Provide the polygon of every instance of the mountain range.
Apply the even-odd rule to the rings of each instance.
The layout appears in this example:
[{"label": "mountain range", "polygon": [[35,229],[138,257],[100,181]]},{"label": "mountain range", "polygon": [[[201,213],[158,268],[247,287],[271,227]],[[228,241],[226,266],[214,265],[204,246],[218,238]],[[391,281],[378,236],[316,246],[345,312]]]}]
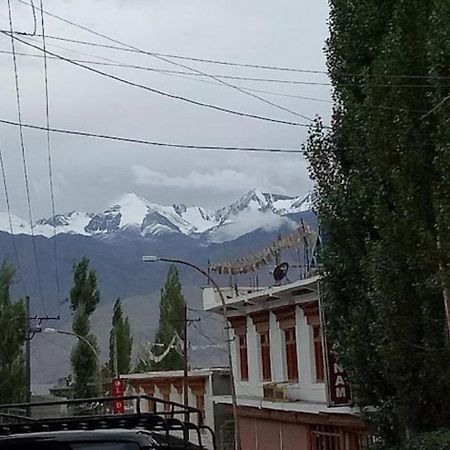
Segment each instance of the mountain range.
[{"label": "mountain range", "polygon": [[[122,196],[101,212],[91,212],[73,211],[37,220],[33,227],[34,234],[51,237],[55,234],[76,234],[95,237],[112,238],[126,234],[138,238],[156,238],[164,234],[176,233],[198,239],[205,243],[219,243],[233,240],[257,229],[273,230],[284,225],[296,226],[292,216],[312,209],[313,195],[309,193],[302,196],[294,197],[251,190],[233,203],[216,210],[207,209],[200,206],[187,206],[183,204],[176,204],[165,206],[150,202],[141,196],[131,193]],[[14,233],[31,234],[32,230],[29,222],[13,215],[12,220]],[[9,218],[6,213],[0,213],[0,231],[10,232]]]},{"label": "mountain range", "polygon": [[[160,291],[164,284],[168,267],[163,264],[142,264],[142,255],[169,256],[187,260],[203,267],[209,262],[229,261],[259,251],[278,237],[297,227],[301,219],[315,227],[316,219],[311,209],[315,200],[311,194],[295,197],[265,193],[251,190],[231,204],[215,210],[180,204],[164,206],[153,203],[135,194],[124,194],[101,212],[86,212],[74,211],[38,220],[34,226],[35,238],[31,236],[30,223],[18,217],[12,217],[15,240],[11,239],[8,214],[0,212],[0,260],[9,259],[18,269],[12,292],[13,298],[31,296],[31,315],[60,315],[62,320],[44,324],[55,328],[70,330],[72,317],[67,299],[73,282],[73,264],[83,256],[87,257],[97,274],[102,299],[92,318],[92,329],[98,337],[102,361],[107,359],[109,334],[113,303],[119,296],[122,300],[125,315],[129,317],[136,345],[152,339],[158,323]],[[69,374],[72,339],[39,332],[32,342],[32,370],[33,384],[38,392],[42,391],[37,385],[49,387],[57,378]],[[212,342],[223,343],[223,326],[218,326],[217,318],[202,312],[201,286],[205,284],[204,277],[188,268],[179,266],[184,296],[194,317],[202,319],[191,329],[190,342],[196,346],[210,346]],[[190,357],[193,366],[201,367],[225,363],[224,354],[211,346],[211,350],[192,351]],[[273,282],[268,265],[257,273],[259,285]],[[255,274],[237,276],[235,282],[247,286],[255,281]],[[216,281],[223,285],[230,283],[229,276],[214,274]],[[298,264],[296,252],[282,256]]]}]

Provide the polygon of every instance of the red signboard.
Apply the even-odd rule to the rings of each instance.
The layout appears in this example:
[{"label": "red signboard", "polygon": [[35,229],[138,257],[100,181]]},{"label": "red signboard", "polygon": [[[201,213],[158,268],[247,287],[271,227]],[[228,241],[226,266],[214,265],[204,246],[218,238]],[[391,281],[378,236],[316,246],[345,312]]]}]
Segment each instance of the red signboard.
[{"label": "red signboard", "polygon": [[351,389],[345,372],[341,365],[336,361],[334,352],[330,343],[325,341],[326,353],[327,383],[328,405],[331,406],[351,406],[353,402],[352,401]]},{"label": "red signboard", "polygon": [[[122,379],[116,378],[112,380],[112,396],[115,397],[123,397],[124,395],[124,380]],[[125,412],[124,402],[123,399],[119,399],[121,400],[115,400],[113,403],[113,410],[114,414],[121,414]]]}]

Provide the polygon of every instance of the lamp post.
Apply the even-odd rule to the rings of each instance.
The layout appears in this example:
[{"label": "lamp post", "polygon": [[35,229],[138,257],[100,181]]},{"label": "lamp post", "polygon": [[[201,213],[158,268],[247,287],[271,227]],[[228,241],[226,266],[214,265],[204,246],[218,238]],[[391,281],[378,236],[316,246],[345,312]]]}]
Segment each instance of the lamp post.
[{"label": "lamp post", "polygon": [[141,261],[151,263],[162,262],[178,264],[188,266],[204,275],[218,292],[220,299],[222,308],[222,312],[225,323],[227,346],[228,360],[230,371],[231,392],[232,408],[234,425],[235,445],[235,450],[239,450],[241,449],[239,424],[237,410],[237,401],[232,359],[231,342],[228,321],[228,317],[225,298],[220,287],[210,275],[210,274],[193,263],[181,259],[155,256],[143,256]]},{"label": "lamp post", "polygon": [[75,337],[79,340],[85,343],[90,349],[94,355],[96,360],[97,368],[97,382],[98,396],[102,396],[102,381],[101,366],[98,351],[89,340],[85,337],[81,335],[77,334],[73,332],[51,328],[44,328],[42,332],[49,333],[57,333],[63,335],[67,335]]}]

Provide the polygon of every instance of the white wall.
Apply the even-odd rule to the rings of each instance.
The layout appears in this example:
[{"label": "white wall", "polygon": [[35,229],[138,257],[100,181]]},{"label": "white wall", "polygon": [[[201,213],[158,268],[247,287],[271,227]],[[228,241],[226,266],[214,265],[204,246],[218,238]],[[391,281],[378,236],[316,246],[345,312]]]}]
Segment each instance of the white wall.
[{"label": "white wall", "polygon": [[[315,365],[312,327],[308,325],[302,309],[296,306],[296,327],[297,353],[299,373],[299,383],[289,383],[288,389],[290,398],[294,400],[302,400],[316,402],[326,402],[325,384],[315,382]],[[239,353],[239,343],[237,335],[233,341],[232,350],[233,371],[235,378],[237,397],[263,397],[263,385],[268,382],[261,381],[261,362],[259,344],[259,337],[251,319],[247,316],[247,337],[249,381],[240,380]],[[272,382],[286,382],[287,377],[286,370],[284,335],[273,313],[270,313],[270,328],[271,364]]]}]

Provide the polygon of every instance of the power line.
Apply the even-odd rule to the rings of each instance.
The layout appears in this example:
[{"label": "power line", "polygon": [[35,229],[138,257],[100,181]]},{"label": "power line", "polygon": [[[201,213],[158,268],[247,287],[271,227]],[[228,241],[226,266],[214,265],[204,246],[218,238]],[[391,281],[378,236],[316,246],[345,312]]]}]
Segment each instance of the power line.
[{"label": "power line", "polygon": [[[128,52],[143,54],[157,58],[168,63],[183,67],[191,71],[196,72],[189,75],[203,76],[214,79],[219,82],[233,88],[240,90],[239,86],[234,85],[224,82],[221,78],[251,81],[313,86],[323,86],[334,87],[339,86],[346,87],[355,86],[378,87],[415,88],[433,88],[433,86],[426,84],[403,84],[383,83],[351,82],[345,82],[339,83],[293,80],[253,77],[249,77],[226,75],[217,75],[209,74],[187,66],[175,63],[162,57],[161,54],[142,50],[132,46],[129,48],[92,43],[71,39],[57,38],[60,40],[94,46],[113,49]],[[397,79],[438,80],[436,79],[450,80],[450,77],[409,75],[373,75],[372,78],[391,79]],[[109,37],[68,21],[68,23],[114,42],[120,42]],[[349,76],[363,78],[365,75],[349,74],[345,74]],[[450,85],[441,85],[438,87],[449,87]],[[28,36],[21,32],[20,36]],[[47,38],[55,38],[48,35]],[[121,42],[121,45],[128,45]],[[0,30],[0,32],[5,32],[5,30]],[[60,20],[66,21],[64,18]]]},{"label": "power line", "polygon": [[[243,63],[194,57],[156,52],[150,52],[154,55],[169,58],[227,66],[260,69],[276,71],[280,71],[318,75],[329,75],[326,70],[307,69],[260,64]],[[67,38],[59,36],[47,35],[47,39],[56,40],[83,45],[122,51],[136,53],[143,53],[142,51],[131,48],[127,48],[106,44],[102,44],[83,40]],[[370,77],[379,78],[417,79],[450,79],[450,76],[424,75],[393,75],[387,74],[385,75],[373,75]],[[48,15],[52,17],[74,26],[85,30],[91,32],[89,29],[47,11],[43,11]],[[349,76],[366,77],[367,75],[363,74],[345,73],[341,75]],[[25,33],[15,32],[18,34],[32,36]],[[21,4],[26,2],[18,0]]]},{"label": "power line", "polygon": [[102,37],[103,38],[120,45],[136,50],[172,65],[186,69],[190,71],[210,78],[239,92],[263,102],[271,106],[307,120],[313,122],[313,119],[269,100],[251,92],[247,91],[241,87],[235,85],[227,82],[222,79],[209,74],[197,69],[184,64],[178,63],[166,58],[166,57],[149,52],[143,50],[107,36],[86,27],[83,27],[72,22],[72,25],[80,27],[91,33]]},{"label": "power line", "polygon": [[194,328],[198,331],[197,332],[209,342],[217,348],[218,348],[222,351],[227,352],[227,350],[216,346],[220,343],[214,341],[206,334],[194,323],[193,324]]},{"label": "power line", "polygon": [[[134,69],[155,72],[179,77],[191,80],[215,85],[219,85],[219,83],[202,79],[198,79],[201,75],[184,71],[177,71],[124,63],[95,55],[90,55],[84,52],[76,52],[75,52],[97,58],[107,62],[78,59],[72,59],[73,61],[86,64]],[[252,88],[245,86],[245,90],[253,92],[257,92],[272,95],[299,99],[333,104],[332,100],[309,97],[292,94]],[[281,83],[297,83],[292,80],[270,80],[235,76],[219,75],[214,75],[219,78],[230,78],[238,80],[261,81],[265,81]],[[16,55],[26,57],[43,58],[43,56],[36,54],[16,52]],[[75,51],[64,47],[52,45],[54,46],[71,52]],[[49,56],[46,58],[59,61],[60,58]],[[0,50],[0,54],[10,54],[11,52]],[[197,79],[191,78],[193,77],[197,77]]]},{"label": "power line", "polygon": [[26,4],[24,1],[23,3],[31,7],[32,11],[33,19],[33,29],[32,33],[16,31],[14,31],[14,33],[25,36],[27,36],[31,37],[36,36],[37,30],[37,19],[35,6],[33,0],[30,0],[30,4]]},{"label": "power line", "polygon": [[[89,53],[77,51],[66,47],[54,44],[51,44],[52,47],[96,58],[114,63],[115,64],[104,64],[94,61],[89,61],[77,60],[80,62],[110,66],[114,66],[137,69],[171,74],[188,75],[194,77],[199,77],[227,79],[244,81],[263,82],[299,85],[310,85],[312,82],[297,80],[257,77],[241,76],[221,74],[208,74],[201,72],[192,72],[191,68],[189,72],[185,71],[156,68],[145,66],[132,64],[122,63],[112,59],[90,54]],[[314,84],[330,86],[330,83],[312,83]],[[23,56],[30,56],[41,57],[38,55],[25,55]],[[245,90],[249,90],[246,86]],[[120,49],[122,48],[118,47],[116,48]]]},{"label": "power line", "polygon": [[[281,124],[294,126],[307,127],[311,125],[297,122],[286,121],[265,116],[247,113],[230,109],[212,104],[202,102],[192,99],[158,90],[154,88],[134,82],[94,68],[85,65],[50,51],[46,50],[47,54],[54,56],[69,63],[87,70],[130,86],[140,88],[153,93],[199,106],[234,115]],[[0,30],[0,33],[11,36],[11,38],[23,44],[43,52],[44,50],[40,47],[25,41],[9,33]]]},{"label": "power line", "polygon": [[135,50],[148,55],[165,62],[188,70],[215,80],[220,83],[225,85],[241,93],[249,96],[271,106],[307,120],[313,122],[313,119],[269,100],[256,94],[249,92],[242,88],[233,84],[227,82],[219,78],[187,65],[175,62],[163,56],[150,52],[148,52],[105,35],[97,32],[89,28],[61,18],[59,18],[67,23],[85,30],[93,34],[115,43]]},{"label": "power line", "polygon": [[42,292],[42,286],[37,255],[37,250],[34,229],[32,213],[28,174],[22,122],[21,105],[17,61],[15,53],[15,47],[14,38],[12,33],[13,27],[11,4],[10,0],[8,0],[8,7],[9,23],[11,34],[11,44],[13,56],[13,63],[15,84],[18,119],[19,133],[21,150],[23,167],[28,210],[32,240],[32,244],[37,277],[41,303],[45,313],[46,313],[46,307],[44,298]]},{"label": "power line", "polygon": [[[301,150],[292,149],[274,148],[243,147],[221,146],[207,146],[183,144],[168,143],[131,138],[88,132],[54,128],[49,128],[50,132],[101,139],[147,145],[161,147],[202,150],[215,151],[238,151],[264,153],[280,153],[303,154]],[[37,129],[35,130],[47,131],[47,127],[36,125],[23,123],[20,125],[24,128]],[[2,119],[0,119],[0,123],[15,126],[20,126],[18,122]]]},{"label": "power line", "polygon": [[54,255],[55,277],[57,299],[60,299],[60,287],[58,266],[57,251],[56,226],[55,221],[56,212],[53,179],[53,175],[51,151],[50,125],[49,102],[49,94],[48,71],[46,53],[45,25],[43,9],[43,0],[40,0],[41,27],[42,31],[42,43],[44,51],[43,53],[44,71],[45,97],[46,125],[46,136],[48,160],[49,187],[50,189],[51,206],[53,221],[53,247]]},{"label": "power line", "polygon": [[19,274],[19,278],[21,283],[24,296],[27,296],[27,291],[20,262],[17,245],[14,232],[12,217],[11,209],[10,205],[9,194],[7,184],[6,172],[3,155],[2,147],[0,142],[0,166],[3,180],[3,184],[7,209],[8,218],[11,237],[12,238],[13,248],[16,260],[17,268]]}]

